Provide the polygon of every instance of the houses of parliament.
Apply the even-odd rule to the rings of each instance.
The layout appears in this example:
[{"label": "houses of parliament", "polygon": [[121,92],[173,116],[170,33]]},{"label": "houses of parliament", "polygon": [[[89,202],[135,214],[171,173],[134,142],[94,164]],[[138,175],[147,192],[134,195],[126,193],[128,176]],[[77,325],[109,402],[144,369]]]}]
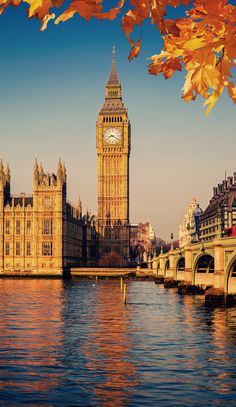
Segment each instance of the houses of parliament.
[{"label": "houses of parliament", "polygon": [[129,163],[131,139],[131,131],[127,111],[122,101],[121,86],[116,68],[115,53],[113,48],[111,72],[106,84],[105,101],[98,115],[96,126],[96,141],[98,165],[98,212],[96,218],[88,213],[83,216],[81,201],[74,208],[67,200],[67,176],[65,164],[59,160],[55,173],[45,173],[42,165],[35,160],[33,171],[33,195],[20,194],[18,197],[11,194],[11,179],[9,166],[4,167],[2,160],[0,162],[0,274],[7,274],[21,272],[28,272],[36,274],[62,275],[63,271],[68,270],[74,266],[92,266],[99,265],[100,260],[108,253],[115,252],[121,260],[121,266],[127,266],[129,259],[130,233],[129,214]]}]

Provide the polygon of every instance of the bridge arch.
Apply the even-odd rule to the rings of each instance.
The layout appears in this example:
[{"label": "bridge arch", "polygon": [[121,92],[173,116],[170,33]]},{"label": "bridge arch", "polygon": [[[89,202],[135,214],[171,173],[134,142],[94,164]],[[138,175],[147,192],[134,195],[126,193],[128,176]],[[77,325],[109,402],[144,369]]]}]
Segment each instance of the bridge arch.
[{"label": "bridge arch", "polygon": [[226,270],[225,279],[225,292],[230,294],[234,293],[235,295],[236,291],[236,253],[234,252],[228,265]]},{"label": "bridge arch", "polygon": [[185,262],[185,257],[181,255],[176,259],[175,268],[175,280],[184,280]]},{"label": "bridge arch", "polygon": [[215,269],[214,268],[214,257],[210,254],[206,252],[202,252],[204,253],[199,254],[195,260],[193,268],[193,284],[198,285],[198,284],[207,285],[213,285],[214,273]]}]

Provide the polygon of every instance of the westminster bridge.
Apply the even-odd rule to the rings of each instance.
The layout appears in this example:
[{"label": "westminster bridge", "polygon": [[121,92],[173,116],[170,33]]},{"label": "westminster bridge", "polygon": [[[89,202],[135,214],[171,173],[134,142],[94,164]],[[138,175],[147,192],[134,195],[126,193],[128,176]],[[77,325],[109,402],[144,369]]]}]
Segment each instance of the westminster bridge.
[{"label": "westminster bridge", "polygon": [[157,277],[168,277],[178,281],[183,281],[189,284],[197,286],[211,286],[217,289],[223,290],[225,294],[236,294],[236,237],[217,238],[212,241],[186,245],[182,248],[172,249],[167,253],[163,253],[149,261],[149,266],[155,273]]}]

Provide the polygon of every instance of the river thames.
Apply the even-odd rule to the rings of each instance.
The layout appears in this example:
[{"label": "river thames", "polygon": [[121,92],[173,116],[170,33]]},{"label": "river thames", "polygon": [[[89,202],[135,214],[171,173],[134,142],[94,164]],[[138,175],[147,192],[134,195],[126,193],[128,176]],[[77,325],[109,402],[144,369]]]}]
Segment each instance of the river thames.
[{"label": "river thames", "polygon": [[167,290],[151,282],[127,281],[127,307],[122,304],[119,280],[73,280],[1,279],[0,287],[0,406],[24,405],[33,406],[160,406],[214,406],[236,405],[236,308],[224,309],[206,309],[203,296],[180,296],[172,289]]}]

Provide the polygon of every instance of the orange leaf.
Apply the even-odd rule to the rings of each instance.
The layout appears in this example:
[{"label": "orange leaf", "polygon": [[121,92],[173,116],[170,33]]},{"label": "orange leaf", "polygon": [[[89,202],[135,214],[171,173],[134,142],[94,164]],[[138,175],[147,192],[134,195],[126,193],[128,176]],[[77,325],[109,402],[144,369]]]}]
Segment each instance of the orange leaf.
[{"label": "orange leaf", "polygon": [[141,37],[132,48],[128,58],[130,62],[133,58],[139,57],[138,56],[140,51],[141,43]]}]

